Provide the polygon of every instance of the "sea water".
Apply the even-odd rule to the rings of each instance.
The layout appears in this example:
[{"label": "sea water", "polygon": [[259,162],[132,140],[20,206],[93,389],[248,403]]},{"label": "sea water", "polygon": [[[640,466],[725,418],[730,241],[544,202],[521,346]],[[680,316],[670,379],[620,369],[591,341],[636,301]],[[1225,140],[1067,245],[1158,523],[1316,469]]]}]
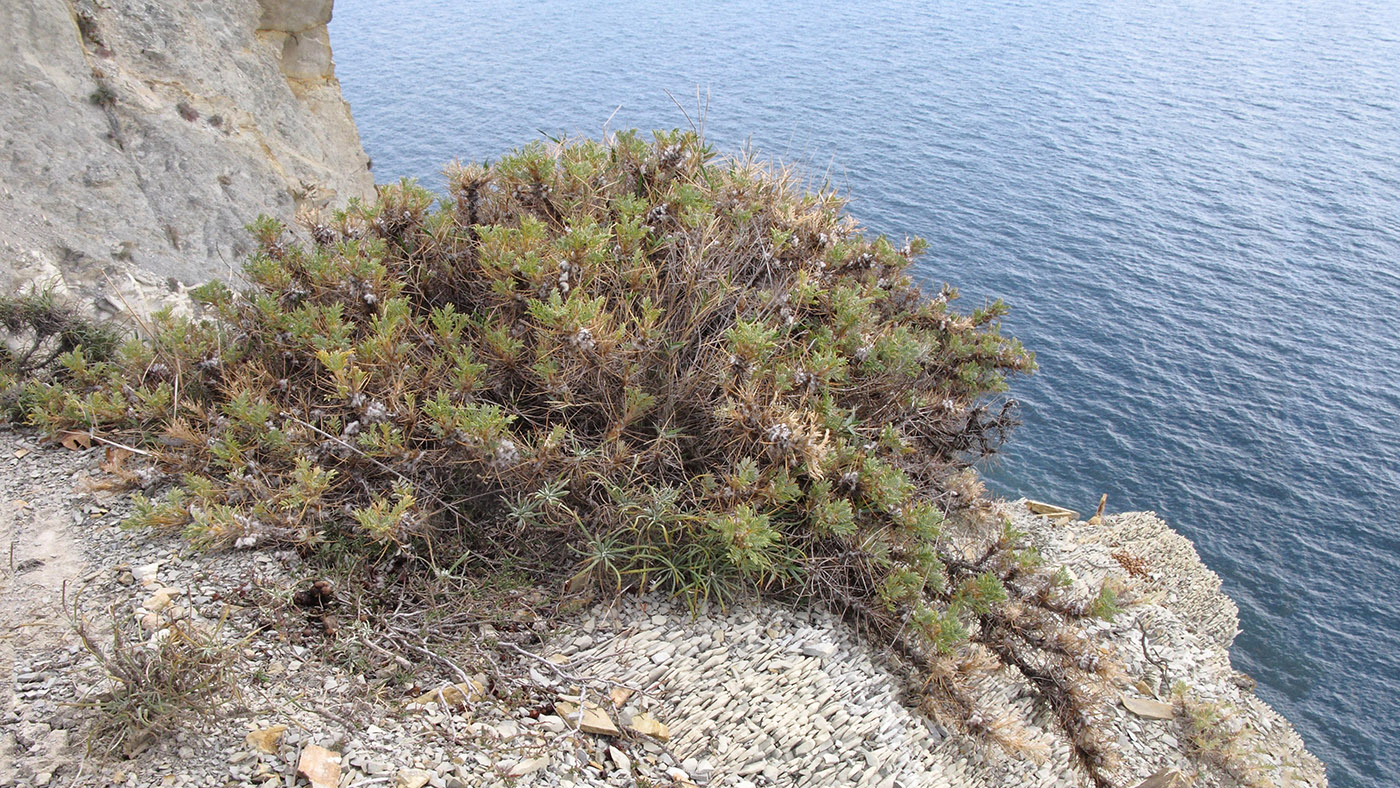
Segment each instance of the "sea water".
[{"label": "sea water", "polygon": [[331,29],[339,76],[380,182],[411,176],[440,187],[439,168],[450,159],[486,160],[545,134],[601,135],[606,129],[699,126],[722,151],[745,148],[794,164],[853,197],[849,210],[874,231],[932,241],[917,273],[932,286],[948,280],[963,290],[965,308],[997,296],[1013,305],[1005,326],[1038,354],[1040,373],[1012,385],[1026,421],[988,473],[996,490],[1090,510],[1106,492],[1110,510],[1153,509],[1192,540],[1242,609],[1234,665],[1258,679],[1258,693],[1292,721],[1341,788],[1400,783],[1400,174],[1400,3],[1390,0],[980,0],[976,2],[503,2],[338,0]]}]

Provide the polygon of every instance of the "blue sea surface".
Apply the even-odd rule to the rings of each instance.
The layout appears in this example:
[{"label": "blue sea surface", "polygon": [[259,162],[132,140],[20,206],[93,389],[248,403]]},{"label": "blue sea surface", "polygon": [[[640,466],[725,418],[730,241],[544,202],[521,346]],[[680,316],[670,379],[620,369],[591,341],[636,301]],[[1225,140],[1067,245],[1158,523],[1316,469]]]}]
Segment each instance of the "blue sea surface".
[{"label": "blue sea surface", "polygon": [[1026,421],[989,473],[996,490],[1091,510],[1106,492],[1111,510],[1154,509],[1193,541],[1242,609],[1234,665],[1258,679],[1258,693],[1293,722],[1340,788],[1400,785],[1400,191],[1400,3],[1390,0],[987,0],[976,2],[494,2],[338,0],[331,29],[340,79],[381,182],[412,175],[435,187],[447,160],[490,160],[544,133],[599,136],[607,129],[702,125],[721,151],[753,150],[803,167],[852,196],[851,212],[875,231],[931,240],[918,274],[934,286],[946,280],[962,289],[965,309],[998,296],[1014,307],[1005,326],[1038,354],[1040,373],[1013,383]]}]

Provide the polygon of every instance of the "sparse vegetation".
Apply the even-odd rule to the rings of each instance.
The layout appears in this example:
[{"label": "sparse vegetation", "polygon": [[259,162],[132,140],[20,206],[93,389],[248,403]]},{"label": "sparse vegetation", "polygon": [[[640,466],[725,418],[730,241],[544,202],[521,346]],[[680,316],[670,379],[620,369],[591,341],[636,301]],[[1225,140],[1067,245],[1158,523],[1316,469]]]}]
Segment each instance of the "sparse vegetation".
[{"label": "sparse vegetation", "polygon": [[96,711],[90,746],[129,758],[152,744],[156,738],[188,725],[193,718],[212,715],[233,698],[234,686],[229,673],[237,644],[228,642],[218,631],[223,622],[207,630],[189,619],[174,617],[167,612],[153,613],[149,633],[133,617],[108,610],[105,622],[95,623],[84,616],[75,598],[70,619],[83,644],[105,673],[105,688],[78,704]]},{"label": "sparse vegetation", "polygon": [[108,108],[114,105],[117,99],[117,94],[115,90],[109,83],[104,80],[99,80],[97,87],[89,97],[91,103],[104,108]]},{"label": "sparse vegetation", "polygon": [[1277,784],[1275,778],[1284,765],[1268,763],[1265,747],[1258,746],[1257,735],[1236,708],[1228,704],[1196,697],[1185,685],[1178,682],[1173,688],[1173,700],[1182,723],[1189,754],[1198,760],[1221,769],[1246,788],[1268,788]]},{"label": "sparse vegetation", "polygon": [[78,30],[84,40],[101,49],[105,49],[105,44],[96,18],[91,9],[83,8],[75,11],[75,18]]},{"label": "sparse vegetation", "polygon": [[252,286],[242,294],[216,282],[195,291],[208,318],[155,317],[150,338],[128,342],[108,361],[76,348],[62,354],[63,385],[34,385],[31,421],[50,430],[87,428],[148,449],[180,482],[163,500],[141,500],[135,519],[211,546],[289,544],[314,554],[417,566],[427,578],[525,570],[544,589],[661,590],[701,603],[758,594],[816,599],[844,612],[917,671],[926,708],[946,721],[1013,747],[1026,742],[998,700],[978,697],[978,676],[1007,664],[1019,669],[1048,700],[1095,780],[1113,756],[1095,737],[1097,679],[1111,668],[1074,620],[1115,611],[1113,592],[1077,596],[994,514],[970,465],[996,450],[1014,421],[1005,379],[1034,369],[1032,356],[999,332],[1000,301],[960,313],[951,286],[926,297],[907,270],[925,243],[865,237],[831,191],[804,192],[793,173],[747,160],[721,159],[693,132],[527,146],[491,166],[453,166],[445,199],[407,182],[383,188],[378,202],[306,222],[309,244],[296,244],[282,225],[265,217],[251,227],[261,247],[244,268]]}]

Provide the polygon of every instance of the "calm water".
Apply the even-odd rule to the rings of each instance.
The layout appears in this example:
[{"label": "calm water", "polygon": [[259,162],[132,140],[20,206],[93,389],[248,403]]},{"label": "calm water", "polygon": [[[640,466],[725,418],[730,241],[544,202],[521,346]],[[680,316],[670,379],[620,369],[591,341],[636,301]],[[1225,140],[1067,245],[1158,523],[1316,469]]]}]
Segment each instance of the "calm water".
[{"label": "calm water", "polygon": [[1039,354],[1041,373],[1016,385],[1027,422],[992,475],[999,488],[1090,510],[1105,491],[1112,510],[1155,509],[1193,540],[1243,609],[1235,665],[1259,679],[1259,693],[1294,722],[1338,786],[1392,786],[1400,781],[1400,385],[1400,4],[1390,0],[986,0],[976,3],[604,3],[339,0],[331,30],[341,79],[381,182],[409,174],[434,184],[445,161],[492,159],[544,132],[598,135],[605,128],[686,126],[668,91],[696,118],[696,85],[708,92],[707,136],[731,152],[745,144],[829,178],[855,198],[851,211],[877,231],[931,239],[923,276],[960,285],[968,303],[999,295],[1014,305],[1009,328]]}]

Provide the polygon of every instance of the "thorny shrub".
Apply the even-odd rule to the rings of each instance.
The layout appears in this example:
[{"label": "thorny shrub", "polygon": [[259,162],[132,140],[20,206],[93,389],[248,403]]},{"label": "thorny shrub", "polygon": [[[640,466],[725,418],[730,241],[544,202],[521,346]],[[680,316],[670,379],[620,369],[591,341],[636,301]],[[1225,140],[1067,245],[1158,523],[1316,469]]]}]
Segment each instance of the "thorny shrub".
[{"label": "thorny shrub", "polygon": [[758,593],[819,600],[840,610],[915,667],[927,708],[952,723],[1010,744],[1020,736],[998,700],[978,696],[979,676],[1014,664],[1050,702],[1094,775],[1112,756],[1094,737],[1094,674],[1109,668],[1073,621],[1112,608],[1112,596],[1077,600],[994,513],[969,465],[997,449],[1013,419],[1005,379],[1034,369],[1033,356],[999,332],[1000,301],[962,314],[950,286],[926,297],[908,273],[925,242],[866,237],[833,192],[807,193],[791,172],[745,159],[719,159],[697,134],[680,131],[528,146],[489,166],[452,166],[443,199],[408,182],[382,188],[378,202],[305,222],[310,243],[295,243],[281,224],[264,217],[251,227],[261,247],[244,267],[253,286],[239,295],[218,282],[196,291],[210,318],[190,321],[158,315],[152,338],[127,344],[111,362],[94,363],[78,351],[65,356],[69,385],[44,390],[32,419],[48,429],[87,427],[144,446],[184,481],[162,501],[142,501],[139,519],[213,545],[281,544],[420,559],[438,571],[521,569],[556,587],[671,591],[699,603]]}]

